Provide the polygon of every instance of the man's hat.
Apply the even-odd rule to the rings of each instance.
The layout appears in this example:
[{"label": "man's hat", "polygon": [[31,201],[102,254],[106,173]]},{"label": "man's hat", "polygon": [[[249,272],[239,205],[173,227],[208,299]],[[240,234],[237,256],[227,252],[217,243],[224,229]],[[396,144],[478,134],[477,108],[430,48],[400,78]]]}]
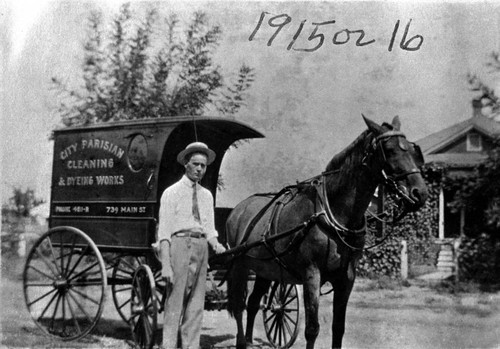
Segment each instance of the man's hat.
[{"label": "man's hat", "polygon": [[214,160],[216,156],[215,152],[208,148],[208,147],[205,143],[199,142],[194,142],[190,144],[184,149],[184,150],[179,153],[177,157],[177,161],[182,165],[185,165],[185,162],[186,156],[192,153],[202,153],[206,155],[207,157],[207,165],[210,165]]}]

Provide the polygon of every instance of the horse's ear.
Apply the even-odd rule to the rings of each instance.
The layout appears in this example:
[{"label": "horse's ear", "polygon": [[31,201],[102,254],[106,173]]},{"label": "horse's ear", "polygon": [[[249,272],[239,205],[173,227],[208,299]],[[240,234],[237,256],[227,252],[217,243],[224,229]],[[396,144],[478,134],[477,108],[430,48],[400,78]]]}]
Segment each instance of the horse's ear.
[{"label": "horse's ear", "polygon": [[393,118],[392,123],[392,124],[395,130],[400,131],[401,125],[401,123],[398,115],[397,115]]},{"label": "horse's ear", "polygon": [[378,135],[383,133],[383,128],[379,125],[373,121],[361,114],[365,122],[369,129],[370,130],[375,134]]}]

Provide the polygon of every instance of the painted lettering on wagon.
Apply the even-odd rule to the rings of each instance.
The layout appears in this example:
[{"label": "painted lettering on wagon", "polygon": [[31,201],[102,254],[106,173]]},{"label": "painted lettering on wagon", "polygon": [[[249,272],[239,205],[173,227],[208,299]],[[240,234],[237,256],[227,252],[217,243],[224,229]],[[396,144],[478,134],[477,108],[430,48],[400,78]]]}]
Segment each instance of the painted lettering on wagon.
[{"label": "painted lettering on wagon", "polygon": [[98,175],[96,176],[75,176],[59,177],[58,186],[90,186],[94,185],[103,186],[113,185],[117,186],[119,185],[123,185],[125,181],[123,175]]},{"label": "painted lettering on wagon", "polygon": [[115,144],[109,141],[96,138],[91,138],[89,139],[82,139],[80,143],[76,142],[70,145],[63,149],[60,153],[60,159],[65,160],[71,155],[75,153],[80,150],[81,151],[87,149],[101,149],[115,156],[119,159],[121,159],[125,152],[122,148]]}]

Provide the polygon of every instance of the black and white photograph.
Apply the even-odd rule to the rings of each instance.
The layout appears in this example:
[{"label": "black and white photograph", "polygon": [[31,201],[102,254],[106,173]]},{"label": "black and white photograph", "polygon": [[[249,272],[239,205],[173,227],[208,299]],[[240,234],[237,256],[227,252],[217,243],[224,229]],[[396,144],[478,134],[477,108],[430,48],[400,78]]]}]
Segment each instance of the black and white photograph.
[{"label": "black and white photograph", "polygon": [[278,1],[195,0],[0,0],[0,73],[1,237],[0,348],[192,349],[299,348],[456,349],[500,349],[500,1],[377,0]]}]

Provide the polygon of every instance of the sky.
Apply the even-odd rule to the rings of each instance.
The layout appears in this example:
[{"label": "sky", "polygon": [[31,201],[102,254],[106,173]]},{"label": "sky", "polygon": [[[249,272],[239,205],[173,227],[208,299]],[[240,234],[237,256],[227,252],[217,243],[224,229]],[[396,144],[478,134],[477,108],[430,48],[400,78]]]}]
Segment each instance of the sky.
[{"label": "sky", "polygon": [[[493,88],[497,88],[497,76],[486,67],[490,54],[499,48],[500,3],[483,1],[437,2],[317,1],[300,2],[190,1],[157,1],[161,14],[176,13],[187,22],[194,11],[203,10],[213,23],[221,26],[223,37],[215,58],[225,75],[231,77],[244,62],[256,70],[256,79],[247,97],[247,104],[235,117],[262,132],[267,137],[252,141],[227,152],[221,170],[226,186],[218,196],[218,205],[231,207],[252,193],[277,191],[284,186],[320,173],[331,158],[365,130],[362,114],[381,124],[399,114],[403,130],[409,139],[414,141],[472,116],[471,101],[474,96],[467,83],[467,73],[477,74]],[[18,1],[0,1],[1,85],[1,124],[0,139],[2,204],[9,198],[14,187],[33,188],[39,197],[49,201],[53,143],[49,139],[52,130],[62,126],[56,110],[58,100],[50,79],[56,76],[76,88],[81,81],[81,65],[87,17],[90,9],[101,9],[110,19],[120,5],[121,1]],[[269,41],[276,29],[269,25],[269,18],[286,14],[290,19],[269,45]],[[133,9],[142,14],[146,2],[133,2]],[[249,41],[263,13],[264,21]],[[320,43],[319,33],[325,36],[319,49],[311,50]],[[315,23],[322,23],[314,38]],[[273,23],[280,24],[283,16],[275,19]]]}]

